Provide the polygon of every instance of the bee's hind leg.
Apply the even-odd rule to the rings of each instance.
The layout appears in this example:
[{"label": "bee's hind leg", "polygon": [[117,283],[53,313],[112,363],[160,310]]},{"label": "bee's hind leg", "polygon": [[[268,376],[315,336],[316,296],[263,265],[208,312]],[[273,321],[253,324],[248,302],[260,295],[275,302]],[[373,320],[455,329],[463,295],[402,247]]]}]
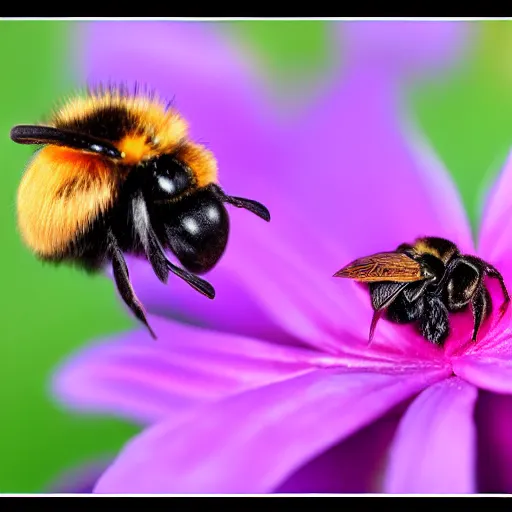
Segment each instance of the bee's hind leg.
[{"label": "bee's hind leg", "polygon": [[473,297],[471,301],[471,304],[474,321],[474,325],[471,340],[472,338],[473,343],[477,341],[477,336],[480,328],[484,320],[488,314],[490,310],[490,297],[488,292],[484,286],[481,284],[478,290]]},{"label": "bee's hind leg", "polygon": [[115,237],[110,231],[108,237],[109,253],[112,264],[114,278],[118,290],[122,298],[126,304],[134,314],[147,328],[153,338],[158,338],[147,321],[146,313],[141,303],[135,294],[130,281],[128,268],[122,252],[119,247]]}]

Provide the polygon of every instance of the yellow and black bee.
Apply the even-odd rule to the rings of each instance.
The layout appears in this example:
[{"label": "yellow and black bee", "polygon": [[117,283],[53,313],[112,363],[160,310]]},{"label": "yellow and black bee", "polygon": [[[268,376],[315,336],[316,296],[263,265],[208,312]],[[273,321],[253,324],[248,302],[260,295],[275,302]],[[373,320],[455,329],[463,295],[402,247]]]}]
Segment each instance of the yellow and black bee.
[{"label": "yellow and black bee", "polygon": [[[123,253],[132,253],[147,258],[159,279],[165,284],[171,271],[207,297],[214,298],[215,291],[209,283],[195,275],[209,271],[219,261],[226,247],[229,230],[229,218],[223,203],[247,209],[268,222],[271,217],[266,207],[255,201],[226,195],[217,183],[217,165],[214,155],[204,147],[189,139],[186,122],[176,109],[150,92],[141,93],[137,88],[131,92],[124,86],[101,86],[63,104],[45,125],[18,125],[11,130],[11,139],[17,143],[42,145],[29,163],[18,190],[17,203],[18,225],[24,242],[40,259],[57,262],[73,262],[90,271],[98,271],[106,262],[111,261],[115,282],[122,298],[139,320],[147,326],[152,336],[156,337],[148,323],[144,309],[134,293]],[[170,250],[185,268],[179,267],[168,261],[164,250]]]},{"label": "yellow and black bee", "polygon": [[377,322],[385,311],[387,320],[402,324],[415,322],[424,339],[441,346],[449,335],[449,313],[462,311],[471,306],[474,318],[474,324],[471,339],[476,342],[479,330],[484,320],[491,313],[492,301],[483,280],[486,275],[499,280],[504,297],[504,301],[500,308],[500,315],[504,313],[510,302],[510,298],[502,276],[496,268],[475,256],[461,254],[456,245],[446,239],[434,237],[419,238],[412,244],[401,244],[395,251],[379,253],[355,260],[334,274],[335,277],[344,277],[368,284],[374,313],[370,328],[369,340],[372,340]]}]

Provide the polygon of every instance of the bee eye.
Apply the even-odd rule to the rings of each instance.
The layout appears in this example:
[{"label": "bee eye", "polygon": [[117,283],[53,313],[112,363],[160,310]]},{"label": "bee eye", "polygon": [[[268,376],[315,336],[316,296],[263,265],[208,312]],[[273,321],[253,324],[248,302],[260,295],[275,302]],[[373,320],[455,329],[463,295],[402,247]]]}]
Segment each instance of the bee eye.
[{"label": "bee eye", "polygon": [[151,170],[152,174],[150,180],[151,200],[162,200],[171,199],[181,194],[189,188],[192,184],[192,179],[190,173],[182,163],[171,155],[163,155],[151,163]]}]

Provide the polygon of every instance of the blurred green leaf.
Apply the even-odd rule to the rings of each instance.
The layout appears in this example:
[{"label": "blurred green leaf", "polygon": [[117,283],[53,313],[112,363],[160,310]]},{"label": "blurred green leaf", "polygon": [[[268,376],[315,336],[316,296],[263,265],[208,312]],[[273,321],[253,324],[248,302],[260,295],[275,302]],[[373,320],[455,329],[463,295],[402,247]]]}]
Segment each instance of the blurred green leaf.
[{"label": "blurred green leaf", "polygon": [[4,319],[0,349],[0,402],[4,409],[0,426],[0,492],[32,492],[41,490],[55,475],[66,467],[93,456],[112,452],[136,430],[118,421],[80,417],[58,410],[49,399],[49,378],[54,367],[75,348],[102,334],[117,331],[132,325],[120,306],[110,282],[103,277],[91,278],[76,270],[42,264],[22,245],[16,228],[15,207],[16,190],[23,170],[31,154],[31,149],[11,143],[8,134],[14,124],[37,122],[73,84],[66,74],[70,34],[73,28],[70,23],[43,21],[0,21],[0,57],[3,71],[0,83],[0,133],[0,151],[3,171],[0,175],[0,232],[2,243],[2,294],[0,298],[0,310]]},{"label": "blurred green leaf", "polygon": [[477,35],[467,64],[457,73],[440,81],[431,82],[415,89],[411,96],[413,110],[422,128],[455,180],[473,225],[476,231],[481,215],[482,202],[488,187],[499,171],[512,144],[512,77],[511,71],[512,33],[512,21],[497,22],[479,22]]}]

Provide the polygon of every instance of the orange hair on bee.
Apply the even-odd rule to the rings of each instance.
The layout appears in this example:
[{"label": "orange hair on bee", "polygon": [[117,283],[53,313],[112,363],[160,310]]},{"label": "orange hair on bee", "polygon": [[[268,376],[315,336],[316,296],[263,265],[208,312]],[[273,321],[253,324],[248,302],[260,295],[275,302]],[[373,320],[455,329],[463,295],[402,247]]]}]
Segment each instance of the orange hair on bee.
[{"label": "orange hair on bee", "polygon": [[116,147],[124,152],[127,164],[137,163],[144,159],[148,159],[160,153],[172,152],[188,135],[188,127],[186,122],[175,109],[167,108],[167,104],[152,95],[128,95],[121,89],[112,89],[92,91],[86,96],[78,96],[71,99],[56,111],[50,123],[57,127],[66,126],[80,121],[88,117],[92,117],[99,112],[106,109],[119,108],[126,110],[133,121],[133,126],[127,136],[115,142]]},{"label": "orange hair on bee", "polygon": [[198,187],[203,187],[217,180],[217,163],[212,153],[201,145],[189,142],[180,147],[177,153],[177,157],[192,170]]},{"label": "orange hair on bee", "polygon": [[430,242],[428,238],[425,237],[416,239],[413,246],[414,251],[418,254],[430,254],[444,262],[446,264],[452,257],[457,251],[457,247],[453,244],[444,250],[442,250],[438,247],[434,245]]},{"label": "orange hair on bee", "polygon": [[430,254],[434,256],[439,259],[441,259],[440,254],[437,248],[433,247],[427,243],[422,239],[418,239],[414,244],[413,247],[414,251],[418,254]]},{"label": "orange hair on bee", "polygon": [[112,140],[113,144],[123,155],[121,163],[127,165],[135,165],[163,154],[176,153],[191,170],[194,175],[197,187],[202,187],[217,181],[217,163],[212,153],[203,146],[188,141],[188,126],[177,110],[151,92],[139,93],[136,89],[132,94],[128,93],[125,86],[94,89],[86,96],[79,96],[71,99],[60,107],[54,114],[48,124],[58,128],[67,128],[79,125],[89,118],[93,118],[101,112],[115,109],[124,111],[129,118],[129,125],[118,140]]},{"label": "orange hair on bee", "polygon": [[18,190],[17,207],[19,230],[26,244],[40,256],[54,256],[61,252],[78,236],[86,230],[92,221],[114,203],[119,175],[115,173],[105,160],[101,157],[66,148],[54,146],[46,146],[35,154],[23,176]]}]

